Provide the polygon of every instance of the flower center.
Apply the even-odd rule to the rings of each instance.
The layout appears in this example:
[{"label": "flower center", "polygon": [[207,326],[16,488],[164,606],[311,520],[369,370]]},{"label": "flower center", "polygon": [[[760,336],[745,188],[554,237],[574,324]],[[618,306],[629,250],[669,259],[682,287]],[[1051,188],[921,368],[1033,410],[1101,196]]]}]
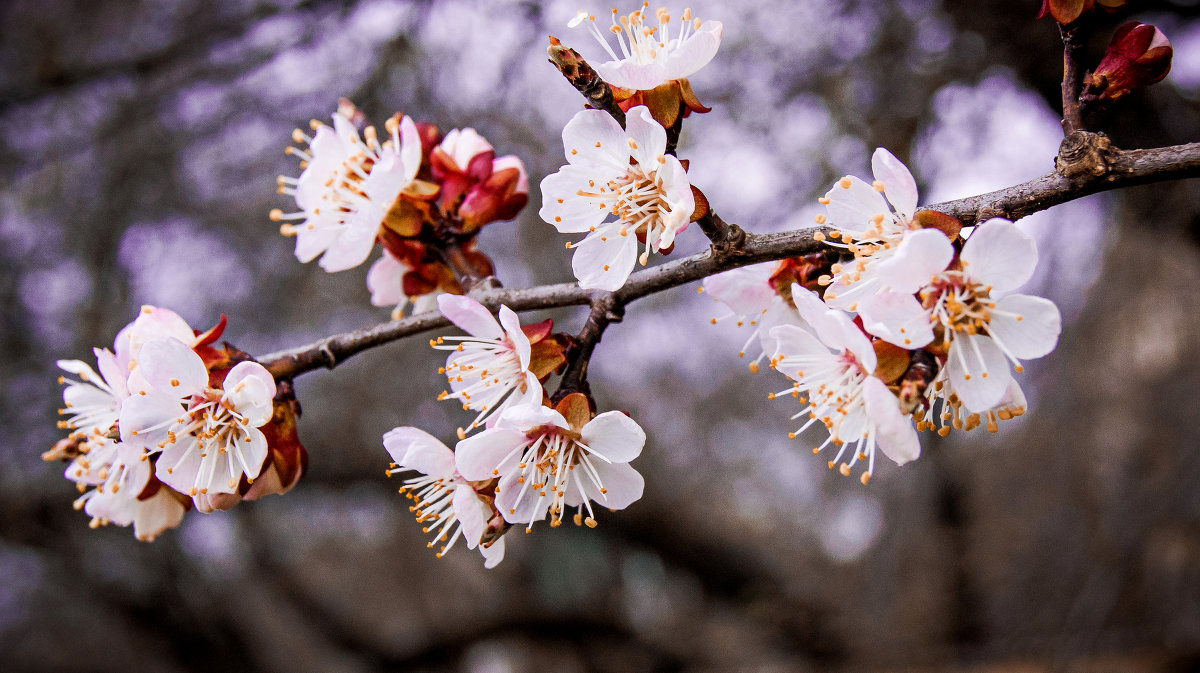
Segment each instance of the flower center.
[{"label": "flower center", "polygon": [[985,333],[996,303],[990,296],[991,287],[972,282],[960,271],[947,271],[938,275],[931,284],[921,291],[922,306],[931,312],[931,319],[940,325],[943,332],[943,342],[948,343],[954,333],[978,334]]}]

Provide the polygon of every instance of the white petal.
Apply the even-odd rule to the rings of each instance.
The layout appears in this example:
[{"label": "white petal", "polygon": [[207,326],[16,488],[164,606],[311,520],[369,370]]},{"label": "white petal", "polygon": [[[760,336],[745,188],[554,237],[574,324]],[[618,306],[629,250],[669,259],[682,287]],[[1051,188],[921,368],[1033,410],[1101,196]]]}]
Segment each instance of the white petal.
[{"label": "white petal", "polygon": [[482,502],[473,488],[465,484],[460,484],[455,488],[452,498],[452,507],[461,525],[462,533],[468,547],[473,549],[478,545],[492,511]]},{"label": "white petal", "polygon": [[[152,451],[158,451],[157,444],[167,439],[167,433],[179,418],[185,417],[186,413],[178,398],[166,395],[153,393],[145,395],[134,395],[127,399],[121,409],[119,423],[122,442],[141,446]],[[156,426],[164,426],[154,430],[147,430]]]},{"label": "white petal", "polygon": [[508,456],[516,449],[529,442],[524,432],[508,428],[493,427],[458,442],[454,452],[454,458],[457,471],[467,480],[482,480],[511,473],[520,456]]},{"label": "white petal", "polygon": [[466,296],[447,294],[440,294],[437,299],[439,309],[444,316],[461,329],[474,337],[491,340],[498,340],[504,338],[504,332],[494,316],[480,303]]},{"label": "white petal", "polygon": [[201,460],[194,436],[180,437],[178,441],[167,446],[160,455],[157,461],[155,474],[158,479],[180,493],[189,494],[194,487],[199,470]]},{"label": "white petal", "polygon": [[561,233],[584,233],[599,225],[610,215],[610,210],[599,200],[586,198],[579,195],[580,191],[593,191],[588,183],[605,184],[617,174],[608,170],[602,173],[592,169],[568,165],[543,179],[541,185],[543,204],[538,214],[541,218],[552,225]]},{"label": "white petal", "polygon": [[974,412],[982,412],[996,405],[1005,394],[1012,378],[1008,368],[1008,362],[1003,353],[991,338],[983,335],[969,335],[963,334],[955,337],[951,345],[946,364],[947,376],[952,388],[967,409]]},{"label": "white petal", "polygon": [[139,351],[137,358],[138,369],[148,383],[160,392],[180,398],[203,393],[207,386],[209,378],[207,369],[198,355],[187,345],[175,339],[159,337],[146,342]]},{"label": "white petal", "polygon": [[363,204],[347,218],[336,239],[329,246],[318,264],[325,270],[330,273],[346,270],[362,264],[370,254],[385,213],[380,206],[372,202]]},{"label": "white petal", "polygon": [[909,349],[920,348],[933,340],[934,336],[929,320],[929,315],[913,295],[887,292],[864,299],[858,307],[860,317],[867,332],[902,348]]},{"label": "white petal", "polygon": [[127,384],[128,368],[120,363],[112,352],[105,349],[97,348],[93,350],[99,371],[112,394],[118,400],[123,399],[129,395]]},{"label": "white petal", "polygon": [[887,198],[900,216],[906,220],[911,220],[917,205],[918,195],[915,180],[906,166],[887,150],[883,148],[877,148],[872,157],[872,168],[875,179],[883,184]]},{"label": "white petal", "polygon": [[652,116],[646,106],[636,106],[627,112],[626,132],[629,140],[629,151],[633,158],[646,170],[656,170],[658,166],[657,158],[664,155],[666,144],[666,131]]},{"label": "white petal", "polygon": [[670,54],[667,63],[666,79],[678,79],[687,77],[696,72],[710,61],[715,55],[720,45],[723,25],[720,21],[709,20],[702,23],[700,27]]},{"label": "white petal", "polygon": [[999,341],[1010,354],[1017,358],[1025,359],[1039,358],[1053,351],[1056,346],[1061,329],[1061,315],[1055,304],[1045,298],[1019,294],[1012,294],[1000,298],[992,312],[987,328],[988,332]]},{"label": "white petal", "polygon": [[620,235],[620,223],[611,223],[602,226],[575,246],[575,253],[572,259],[572,269],[579,282],[581,288],[614,291],[623,286],[634,267],[637,259],[637,238],[631,233]]},{"label": "white petal", "polygon": [[593,452],[602,456],[612,463],[628,463],[640,454],[646,439],[645,431],[630,417],[619,411],[609,411],[593,417],[581,430],[581,439]]},{"label": "white petal", "polygon": [[183,504],[165,488],[161,488],[146,501],[139,501],[133,520],[134,534],[140,540],[150,540],[156,537],[168,528],[173,528],[179,525],[186,510]]},{"label": "white petal", "polygon": [[978,226],[965,243],[960,257],[967,275],[976,281],[992,287],[994,294],[1001,294],[1016,289],[1025,283],[1032,275],[1037,262],[1036,242],[1010,222],[996,218]]},{"label": "white petal", "polygon": [[500,322],[503,326],[508,338],[517,354],[519,363],[522,369],[528,369],[531,356],[531,345],[528,337],[524,334],[518,316],[506,306],[501,305],[498,313]]},{"label": "white petal", "polygon": [[630,155],[625,132],[615,120],[606,112],[599,110],[586,109],[580,111],[568,122],[563,131],[564,150],[567,160],[572,164],[605,166],[618,171],[627,170]]},{"label": "white petal", "polygon": [[[256,478],[261,472],[268,455],[268,447],[266,438],[260,430],[253,428],[236,438],[236,446],[231,449],[230,453],[235,454],[239,461],[234,470],[235,474],[242,471],[250,479]],[[237,482],[230,486],[227,477],[228,472],[222,472],[218,470],[214,476],[214,482],[221,482],[225,489],[215,489],[219,491],[232,492],[237,488]]]},{"label": "white petal", "polygon": [[455,472],[455,457],[451,449],[435,437],[424,431],[410,426],[395,428],[384,434],[382,439],[384,447],[397,464],[406,469],[411,469],[436,478],[451,478]]},{"label": "white petal", "polygon": [[588,478],[583,478],[582,482],[586,491],[585,495],[598,504],[611,509],[623,509],[641,497],[644,489],[644,478],[632,467],[627,463],[606,464],[601,461],[593,461],[593,465],[606,492],[601,494]]},{"label": "white petal", "polygon": [[405,186],[414,179],[420,167],[422,151],[422,145],[419,133],[412,119],[405,114],[400,121],[400,138],[401,142],[400,155],[404,168],[404,180]]},{"label": "white petal", "polygon": [[945,270],[952,260],[954,253],[953,247],[949,240],[939,229],[922,229],[907,233],[901,241],[894,254],[876,263],[877,272],[881,281],[897,292],[903,294],[912,294],[929,284],[933,276]]},{"label": "white petal", "polygon": [[237,412],[247,417],[250,427],[259,427],[269,421],[273,414],[273,399],[276,393],[275,381],[269,371],[259,363],[247,361],[238,363],[227,374],[222,386],[225,392],[225,397],[230,401]]},{"label": "white petal", "polygon": [[868,372],[873,372],[877,364],[877,356],[869,339],[853,321],[848,314],[838,311],[830,310],[826,315],[824,320],[816,326],[818,335],[827,345],[838,351],[848,350],[852,353],[860,365]]},{"label": "white petal", "polygon": [[593,67],[605,81],[614,86],[627,89],[640,90],[650,90],[666,82],[668,71],[666,65],[657,62],[641,64],[629,60],[603,62]]},{"label": "white petal", "polygon": [[705,292],[726,305],[738,315],[755,316],[768,310],[778,301],[783,301],[768,281],[776,263],[768,263],[731,270],[705,278],[703,286]]},{"label": "white petal", "polygon": [[868,377],[863,386],[863,396],[867,415],[876,428],[876,443],[887,456],[900,466],[920,456],[920,445],[918,436],[910,418],[901,412],[897,399],[882,381],[874,377]]},{"label": "white petal", "polygon": [[410,270],[408,266],[395,259],[391,254],[385,251],[381,257],[369,269],[366,279],[366,283],[371,295],[371,303],[375,306],[383,306],[396,305],[402,308],[408,303],[408,298],[403,291],[403,276]]},{"label": "white petal", "polygon": [[829,226],[852,233],[863,233],[873,225],[873,219],[878,215],[888,216],[890,211],[884,197],[870,185],[856,177],[846,176],[824,195],[829,202],[826,206]]},{"label": "white petal", "polygon": [[499,563],[503,561],[505,553],[505,538],[501,537],[493,542],[490,546],[485,547],[481,546],[480,551],[485,559],[485,568],[490,569],[496,567]]}]

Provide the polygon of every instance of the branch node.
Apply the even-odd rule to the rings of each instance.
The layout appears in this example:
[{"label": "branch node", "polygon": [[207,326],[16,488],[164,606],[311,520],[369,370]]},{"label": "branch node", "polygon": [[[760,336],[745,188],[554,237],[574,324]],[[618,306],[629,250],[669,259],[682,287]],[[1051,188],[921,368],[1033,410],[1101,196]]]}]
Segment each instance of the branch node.
[{"label": "branch node", "polygon": [[333,369],[337,365],[338,361],[337,357],[331,349],[327,341],[324,341],[320,343],[318,350],[324,359],[324,366],[329,369]]},{"label": "branch node", "polygon": [[1082,183],[1103,176],[1109,172],[1111,161],[1119,150],[1113,146],[1109,138],[1103,134],[1077,130],[1068,134],[1062,142],[1055,160],[1056,172],[1074,183]]}]

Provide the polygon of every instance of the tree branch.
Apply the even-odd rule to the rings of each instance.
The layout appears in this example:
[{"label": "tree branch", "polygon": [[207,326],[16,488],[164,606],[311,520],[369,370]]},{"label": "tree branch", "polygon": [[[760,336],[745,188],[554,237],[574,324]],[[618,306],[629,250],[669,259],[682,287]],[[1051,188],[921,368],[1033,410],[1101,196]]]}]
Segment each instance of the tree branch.
[{"label": "tree branch", "polygon": [[551,36],[548,51],[551,63],[555,65],[567,80],[586,98],[590,107],[606,111],[624,128],[626,121],[626,113],[616,104],[611,87],[599,75],[575,50],[565,46],[556,38]]},{"label": "tree branch", "polygon": [[[828,233],[828,228],[814,227],[779,233],[755,235],[725,222],[712,213],[712,221],[726,225],[726,233],[735,228],[745,237],[741,245],[720,252],[717,248],[635,272],[623,287],[613,293],[582,289],[574,282],[512,290],[478,287],[469,294],[493,310],[502,304],[517,312],[580,305],[592,305],[594,317],[597,306],[611,300],[611,307],[622,307],[639,298],[702,279],[713,274],[759,262],[778,260],[827,249],[827,245],[812,238],[817,231]],[[1055,172],[1008,188],[984,194],[931,205],[924,208],[950,214],[969,227],[992,217],[1015,219],[1098,192],[1160,181],[1200,177],[1200,142],[1154,149],[1114,151],[1109,155],[1106,174],[1083,181],[1073,181]],[[450,325],[440,314],[426,313],[352,332],[330,336],[308,345],[268,354],[258,358],[279,381],[319,368],[331,368],[356,353],[397,339]],[[597,317],[596,341],[610,320],[601,324]]]},{"label": "tree branch", "polygon": [[556,403],[568,395],[575,392],[583,393],[590,398],[590,386],[587,379],[588,367],[595,347],[599,342],[608,324],[622,321],[624,313],[624,304],[619,302],[613,294],[609,293],[595,299],[592,303],[588,318],[577,336],[578,345],[575,350],[559,384],[558,389],[552,397],[552,401]]}]

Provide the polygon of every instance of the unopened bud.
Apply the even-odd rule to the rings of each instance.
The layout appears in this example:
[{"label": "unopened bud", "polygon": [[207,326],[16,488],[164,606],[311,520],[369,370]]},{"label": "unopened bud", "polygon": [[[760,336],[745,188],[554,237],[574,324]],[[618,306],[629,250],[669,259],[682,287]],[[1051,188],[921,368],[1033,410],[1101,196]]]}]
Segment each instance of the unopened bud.
[{"label": "unopened bud", "polygon": [[1103,58],[1094,70],[1085,77],[1084,97],[1093,97],[1101,101],[1114,101],[1141,87],[1161,81],[1169,72],[1173,53],[1172,46],[1164,34],[1153,25],[1130,22],[1118,27]]}]

